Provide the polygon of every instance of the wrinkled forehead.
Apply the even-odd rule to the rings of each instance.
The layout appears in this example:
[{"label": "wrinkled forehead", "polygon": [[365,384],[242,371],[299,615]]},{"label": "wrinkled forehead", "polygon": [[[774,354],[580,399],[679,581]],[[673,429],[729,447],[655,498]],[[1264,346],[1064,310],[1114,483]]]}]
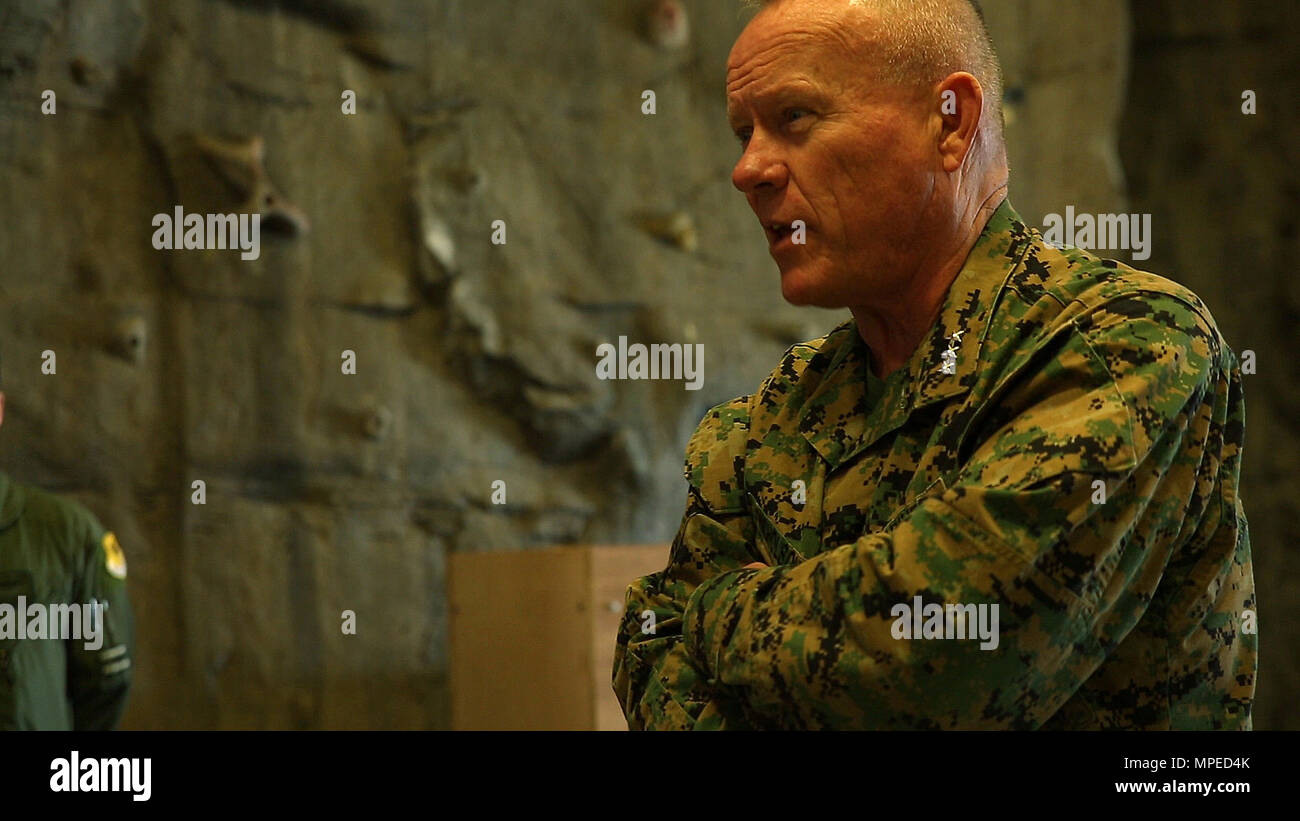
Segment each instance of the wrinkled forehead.
[{"label": "wrinkled forehead", "polygon": [[860,75],[870,67],[873,43],[871,18],[861,9],[848,6],[847,0],[786,0],[760,10],[738,37],[728,57],[726,82],[728,97],[749,87],[793,75],[828,79],[853,73]]}]

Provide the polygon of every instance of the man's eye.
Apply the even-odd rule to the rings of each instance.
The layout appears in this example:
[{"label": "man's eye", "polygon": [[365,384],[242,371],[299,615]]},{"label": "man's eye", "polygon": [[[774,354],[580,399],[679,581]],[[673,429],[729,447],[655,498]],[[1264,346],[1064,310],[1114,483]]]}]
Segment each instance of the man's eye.
[{"label": "man's eye", "polygon": [[752,130],[747,128],[738,130],[735,132],[735,136],[742,146],[746,146],[751,136]]},{"label": "man's eye", "polygon": [[787,122],[794,122],[794,121],[802,118],[810,113],[808,110],[798,108],[786,109],[785,116]]}]

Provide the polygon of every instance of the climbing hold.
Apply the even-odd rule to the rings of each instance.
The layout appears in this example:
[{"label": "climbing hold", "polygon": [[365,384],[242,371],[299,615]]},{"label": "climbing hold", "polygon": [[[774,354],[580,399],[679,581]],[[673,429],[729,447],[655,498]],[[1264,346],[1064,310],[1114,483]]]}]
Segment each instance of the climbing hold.
[{"label": "climbing hold", "polygon": [[114,346],[117,353],[134,364],[140,364],[144,360],[147,344],[148,329],[146,321],[142,316],[130,315],[120,318],[116,325],[114,336]]},{"label": "climbing hold", "polygon": [[691,215],[684,211],[676,211],[665,215],[646,215],[639,218],[638,222],[650,235],[687,253],[694,253],[699,245],[695,224]]},{"label": "climbing hold", "polygon": [[444,275],[450,274],[456,270],[455,244],[448,224],[434,213],[424,213],[422,217],[423,241],[425,246],[440,266]]},{"label": "climbing hold", "polygon": [[654,0],[647,8],[646,23],[648,38],[657,46],[664,49],[679,49],[688,43],[690,31],[688,18],[680,0]]},{"label": "climbing hold", "polygon": [[365,416],[364,427],[365,432],[368,437],[376,440],[384,438],[392,426],[392,413],[387,407],[380,405],[371,409]]},{"label": "climbing hold", "polygon": [[310,229],[310,221],[304,212],[285,198],[271,181],[264,165],[265,143],[260,135],[241,140],[229,140],[196,134],[195,140],[198,147],[230,184],[236,187],[245,198],[239,208],[240,212],[261,214],[263,226],[270,230],[277,230],[293,236]]}]

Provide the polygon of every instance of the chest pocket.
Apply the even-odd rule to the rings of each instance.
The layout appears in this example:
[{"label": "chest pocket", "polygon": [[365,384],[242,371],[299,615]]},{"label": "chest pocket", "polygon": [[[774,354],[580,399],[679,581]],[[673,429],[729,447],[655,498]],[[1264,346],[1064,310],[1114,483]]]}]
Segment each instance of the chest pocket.
[{"label": "chest pocket", "polygon": [[918,506],[928,498],[942,494],[947,490],[946,484],[943,477],[938,477],[907,503],[894,512],[881,530],[889,531],[894,525],[903,520]]},{"label": "chest pocket", "polygon": [[0,626],[0,730],[16,729],[16,711],[14,679],[15,655],[18,651],[17,624],[20,599],[30,603],[34,594],[33,580],[30,572],[23,570],[0,570],[0,605],[8,605],[0,616],[0,623],[6,620],[6,616],[13,617],[9,624]]},{"label": "chest pocket", "polygon": [[760,502],[749,492],[747,500],[754,526],[757,547],[770,566],[799,564],[806,558],[764,511]]}]

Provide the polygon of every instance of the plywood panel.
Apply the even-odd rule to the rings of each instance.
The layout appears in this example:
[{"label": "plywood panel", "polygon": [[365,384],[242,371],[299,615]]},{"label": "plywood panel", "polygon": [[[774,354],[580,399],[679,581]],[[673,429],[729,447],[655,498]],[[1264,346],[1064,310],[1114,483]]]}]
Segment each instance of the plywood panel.
[{"label": "plywood panel", "polygon": [[585,554],[581,550],[555,549],[537,551],[451,555],[449,580],[452,729],[493,730],[591,730],[590,626]]}]

